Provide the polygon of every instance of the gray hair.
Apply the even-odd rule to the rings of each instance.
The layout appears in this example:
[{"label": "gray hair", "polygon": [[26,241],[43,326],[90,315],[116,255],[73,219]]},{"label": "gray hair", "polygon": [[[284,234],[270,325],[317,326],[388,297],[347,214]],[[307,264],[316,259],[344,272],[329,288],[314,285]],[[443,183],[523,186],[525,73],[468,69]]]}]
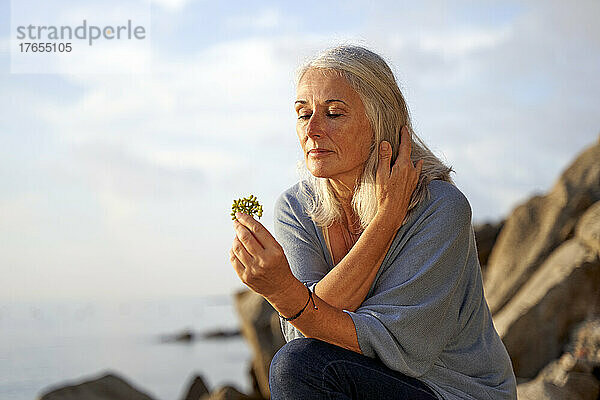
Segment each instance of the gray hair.
[{"label": "gray hair", "polygon": [[[364,105],[366,114],[374,134],[374,139],[362,173],[356,185],[352,199],[352,207],[360,221],[361,228],[365,229],[374,217],[378,207],[375,182],[379,155],[379,143],[384,140],[392,145],[392,160],[396,160],[399,151],[400,133],[402,126],[406,125],[412,140],[411,159],[414,164],[420,159],[424,160],[420,177],[411,197],[404,223],[410,218],[414,209],[425,199],[430,196],[427,187],[430,180],[439,179],[454,184],[450,176],[452,168],[443,164],[414,132],[411,123],[408,108],[391,69],[382,57],[361,46],[343,45],[325,50],[301,66],[296,72],[296,87],[308,70],[319,70],[336,73],[345,78],[353,89],[358,93]],[[303,161],[298,161],[298,169],[301,179],[300,190],[306,194],[310,202],[306,211],[317,225],[325,227],[329,226],[335,221],[341,221],[343,211],[339,201],[335,195],[329,179],[316,177],[311,174]]]}]

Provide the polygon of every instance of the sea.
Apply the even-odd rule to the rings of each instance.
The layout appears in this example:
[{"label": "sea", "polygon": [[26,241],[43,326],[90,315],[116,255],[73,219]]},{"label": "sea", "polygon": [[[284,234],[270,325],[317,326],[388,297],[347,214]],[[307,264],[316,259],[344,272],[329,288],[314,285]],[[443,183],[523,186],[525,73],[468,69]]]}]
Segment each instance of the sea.
[{"label": "sea", "polygon": [[95,379],[107,373],[117,374],[134,387],[157,400],[176,400],[184,398],[194,377],[200,374],[210,391],[222,385],[230,385],[249,394],[251,385],[248,375],[251,352],[241,335],[227,338],[164,343],[161,338],[189,329],[197,333],[240,328],[234,307],[233,296],[185,297],[149,300],[56,300],[40,302],[5,302],[0,305],[0,400],[34,400],[53,388]]}]

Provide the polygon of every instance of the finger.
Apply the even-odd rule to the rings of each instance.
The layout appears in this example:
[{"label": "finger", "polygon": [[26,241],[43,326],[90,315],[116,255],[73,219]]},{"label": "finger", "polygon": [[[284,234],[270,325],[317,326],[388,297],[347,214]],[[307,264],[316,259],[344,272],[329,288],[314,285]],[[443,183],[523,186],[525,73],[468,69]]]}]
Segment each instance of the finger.
[{"label": "finger", "polygon": [[236,217],[239,223],[245,227],[249,232],[251,232],[257,242],[261,247],[260,249],[257,249],[257,253],[271,245],[277,242],[267,229],[259,222],[250,216],[244,213],[236,213]]},{"label": "finger", "polygon": [[383,141],[380,143],[379,154],[379,160],[376,175],[376,183],[381,183],[381,179],[389,177],[390,173],[390,165],[392,153],[391,146],[388,141]]},{"label": "finger", "polygon": [[406,125],[401,128],[401,139],[399,149],[399,153],[398,158],[405,160],[410,160],[411,151],[412,143],[411,136]]},{"label": "finger", "polygon": [[240,223],[238,217],[238,220],[234,220],[234,228],[237,237],[249,253],[253,255],[257,255],[263,250],[263,246],[259,242],[251,231],[245,226]]},{"label": "finger", "polygon": [[246,249],[237,236],[233,243],[233,251],[239,261],[241,261],[244,267],[248,267],[254,262],[254,258]]},{"label": "finger", "polygon": [[245,279],[245,268],[244,266],[239,260],[233,251],[230,248],[229,252],[230,258],[230,262],[238,276],[243,280]]}]

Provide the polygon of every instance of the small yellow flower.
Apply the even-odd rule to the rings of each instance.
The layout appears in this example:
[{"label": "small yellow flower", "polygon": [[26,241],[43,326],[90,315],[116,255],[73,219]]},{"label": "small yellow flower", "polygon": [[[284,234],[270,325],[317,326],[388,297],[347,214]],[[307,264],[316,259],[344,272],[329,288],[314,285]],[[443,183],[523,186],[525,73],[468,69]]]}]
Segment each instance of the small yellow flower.
[{"label": "small yellow flower", "polygon": [[232,216],[232,220],[236,220],[235,213],[240,212],[252,216],[255,214],[260,218],[262,216],[263,210],[262,205],[260,205],[257,199],[254,195],[251,195],[242,199],[238,199],[233,201],[231,216]]}]

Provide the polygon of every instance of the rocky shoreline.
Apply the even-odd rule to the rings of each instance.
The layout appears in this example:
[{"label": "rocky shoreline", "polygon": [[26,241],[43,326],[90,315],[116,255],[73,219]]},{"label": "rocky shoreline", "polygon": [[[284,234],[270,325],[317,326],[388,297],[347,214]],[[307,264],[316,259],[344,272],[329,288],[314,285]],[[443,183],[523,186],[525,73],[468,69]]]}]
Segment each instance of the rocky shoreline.
[{"label": "rocky shoreline", "polygon": [[[600,399],[600,136],[598,141],[583,151],[560,176],[548,193],[534,196],[520,205],[503,221],[474,226],[480,263],[482,267],[485,293],[496,327],[510,355],[518,382],[518,395],[520,400],[595,400]],[[217,339],[243,335],[253,354],[248,370],[254,392],[245,394],[230,385],[209,389],[200,375],[190,381],[182,400],[269,399],[268,374],[271,358],[285,342],[281,332],[277,313],[262,297],[248,290],[233,294],[240,325],[240,330],[199,333],[188,331],[162,337],[161,341],[191,341],[197,339]],[[39,399],[44,400],[89,399],[124,400],[154,400],[141,389],[135,388],[116,372],[109,371],[77,384],[65,384],[46,389]]]}]

